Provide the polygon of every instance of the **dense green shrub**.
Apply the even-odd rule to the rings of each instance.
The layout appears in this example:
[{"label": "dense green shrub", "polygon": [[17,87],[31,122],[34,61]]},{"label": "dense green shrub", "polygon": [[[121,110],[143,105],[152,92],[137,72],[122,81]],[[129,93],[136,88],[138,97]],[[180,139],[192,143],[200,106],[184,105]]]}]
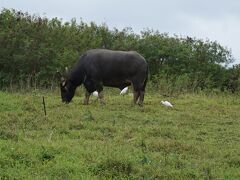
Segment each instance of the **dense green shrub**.
[{"label": "dense green shrub", "polygon": [[158,86],[164,82],[168,84],[169,89],[173,89],[179,91],[194,91],[198,89],[213,89],[228,90],[235,92],[240,89],[239,76],[239,68],[234,67],[229,69],[224,68],[234,60],[231,54],[231,51],[215,42],[187,37],[186,38],[175,36],[172,37],[167,34],[163,34],[152,30],[145,30],[138,34],[134,33],[131,28],[126,28],[122,30],[115,29],[111,30],[105,24],[97,25],[93,22],[88,24],[82,21],[78,23],[74,18],[69,22],[64,22],[57,18],[50,19],[14,10],[3,9],[0,14],[0,88],[17,86],[22,88],[31,87],[54,87],[56,83],[55,74],[57,70],[63,71],[66,66],[72,67],[81,54],[89,49],[96,48],[104,48],[116,50],[133,50],[137,51],[145,57],[149,64],[150,80],[154,86]]}]

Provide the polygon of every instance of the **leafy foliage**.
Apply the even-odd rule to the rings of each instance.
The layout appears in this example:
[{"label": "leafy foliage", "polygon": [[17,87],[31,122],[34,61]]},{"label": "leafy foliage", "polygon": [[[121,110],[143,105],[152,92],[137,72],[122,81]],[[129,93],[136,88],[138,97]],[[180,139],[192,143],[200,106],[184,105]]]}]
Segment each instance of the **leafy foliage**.
[{"label": "leafy foliage", "polygon": [[[106,24],[97,25],[93,22],[88,24],[82,21],[78,24],[75,18],[68,22],[64,22],[60,19],[56,18],[50,19],[14,10],[2,9],[0,16],[0,84],[1,88],[10,86],[33,87],[53,87],[55,84],[55,71],[62,70],[67,66],[72,67],[81,54],[89,49],[98,48],[104,48],[116,50],[132,50],[137,51],[145,57],[148,62],[150,71],[150,80],[158,82],[171,80],[178,84],[179,78],[187,82],[187,86],[189,90],[213,88],[224,90],[228,89],[233,92],[237,91],[240,87],[239,82],[239,78],[235,75],[236,69],[227,70],[225,67],[230,63],[234,61],[230,50],[215,42],[187,37],[186,38],[175,36],[172,37],[165,33],[164,34],[151,30],[144,30],[139,34],[135,34],[131,28],[125,28],[121,30],[116,29],[110,30]],[[233,77],[238,79],[233,82],[229,82],[227,78]]]}]

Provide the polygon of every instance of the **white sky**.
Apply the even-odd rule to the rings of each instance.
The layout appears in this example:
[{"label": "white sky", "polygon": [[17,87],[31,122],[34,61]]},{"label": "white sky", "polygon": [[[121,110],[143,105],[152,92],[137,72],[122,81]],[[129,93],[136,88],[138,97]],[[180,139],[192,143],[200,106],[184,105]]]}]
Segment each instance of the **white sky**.
[{"label": "white sky", "polygon": [[240,63],[240,46],[238,45],[240,38],[240,0],[156,0],[69,0],[65,1],[61,0],[0,0],[0,8],[12,8],[33,14],[50,17],[57,17],[67,21],[73,18],[80,20],[81,17],[84,22],[94,21],[98,24],[105,23],[111,28],[115,27],[119,29],[126,27],[131,27],[137,33],[146,28],[157,30],[162,33],[166,32],[171,35],[175,34],[185,36],[189,36],[204,39],[208,38],[212,41],[216,41],[232,50],[232,53],[237,62],[234,63]]}]

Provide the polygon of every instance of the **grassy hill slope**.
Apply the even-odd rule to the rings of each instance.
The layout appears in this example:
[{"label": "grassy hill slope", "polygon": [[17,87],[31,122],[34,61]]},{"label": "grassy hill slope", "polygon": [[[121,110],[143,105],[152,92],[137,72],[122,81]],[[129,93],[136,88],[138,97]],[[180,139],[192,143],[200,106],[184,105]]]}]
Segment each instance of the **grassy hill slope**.
[{"label": "grassy hill slope", "polygon": [[[170,98],[165,98],[155,93],[147,93],[144,108],[131,105],[132,98],[129,94],[121,98],[116,91],[106,91],[106,105],[102,106],[92,96],[90,106],[82,106],[83,96],[76,96],[70,104],[62,104],[59,94],[46,92],[33,91],[25,94],[0,92],[0,177],[5,178],[58,178],[62,179],[71,178],[80,179],[99,178],[108,179],[114,177],[118,179],[162,178],[175,179],[213,178],[218,179],[235,179],[240,177],[240,100],[239,96],[221,95],[200,95],[188,94]],[[168,100],[174,104],[174,109],[167,108],[161,105],[160,100]],[[42,104],[42,95],[46,96],[47,116],[44,116]]]}]

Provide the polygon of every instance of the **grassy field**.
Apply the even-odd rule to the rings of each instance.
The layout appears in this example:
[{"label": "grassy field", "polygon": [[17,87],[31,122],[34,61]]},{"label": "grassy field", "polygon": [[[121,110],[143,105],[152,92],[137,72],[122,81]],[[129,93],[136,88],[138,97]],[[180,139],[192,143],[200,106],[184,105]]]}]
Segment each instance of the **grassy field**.
[{"label": "grassy field", "polygon": [[[33,179],[51,178],[58,179],[109,179],[113,178],[122,179],[240,179],[240,96],[226,95],[187,94],[169,98],[162,97],[159,92],[147,93],[144,108],[131,105],[132,98],[129,94],[121,98],[118,91],[106,90],[106,105],[102,106],[93,96],[89,106],[82,105],[83,99],[82,95],[73,98],[73,102],[67,105],[62,103],[59,94],[39,91],[34,91],[27,93],[12,93],[0,92],[0,178]],[[174,104],[174,109],[167,108],[161,105],[160,100],[168,100]],[[43,116],[42,95],[46,98],[47,116]]]}]

